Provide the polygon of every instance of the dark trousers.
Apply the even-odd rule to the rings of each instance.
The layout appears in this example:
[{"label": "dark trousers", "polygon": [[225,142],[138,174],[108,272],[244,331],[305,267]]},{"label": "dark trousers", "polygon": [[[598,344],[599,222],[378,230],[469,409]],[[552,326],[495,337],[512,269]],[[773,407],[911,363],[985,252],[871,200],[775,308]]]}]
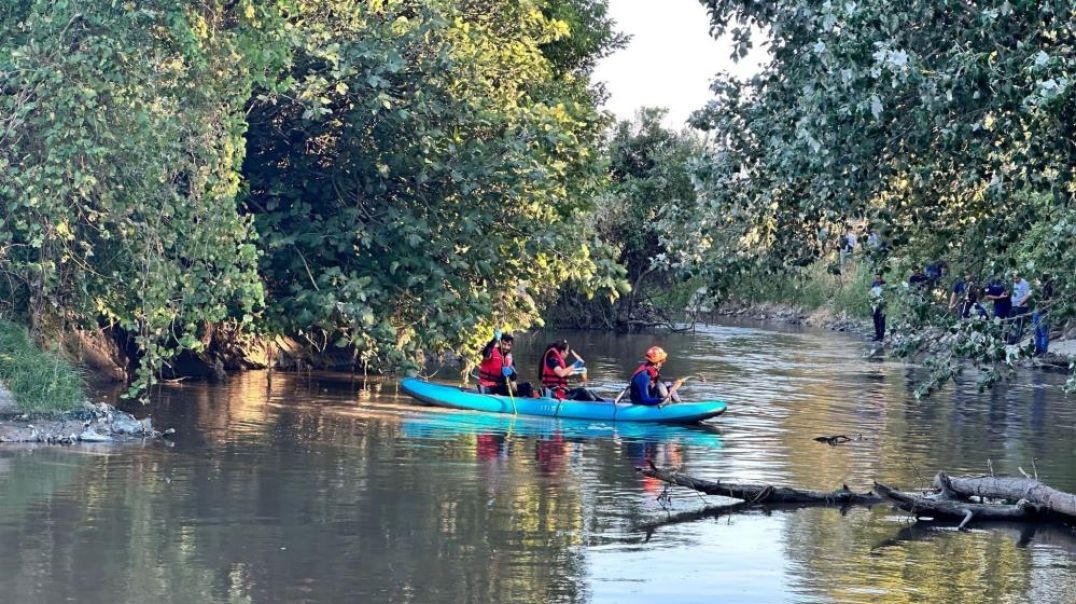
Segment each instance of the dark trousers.
[{"label": "dark trousers", "polygon": [[[596,402],[604,401],[604,399],[586,388],[580,387],[569,389],[563,391],[563,400],[585,401]],[[543,386],[541,390],[542,396],[550,398],[562,398],[557,396],[557,392],[552,388]]]},{"label": "dark trousers", "polygon": [[[532,385],[528,382],[523,382],[521,383],[516,383],[512,395],[526,398],[530,398],[535,394]],[[500,383],[493,387],[484,389],[484,393],[508,396],[509,392],[506,383]]]},{"label": "dark trousers", "polygon": [[1007,342],[1010,344],[1017,344],[1020,340],[1023,334],[1029,310],[1029,306],[1014,306],[1009,317],[1014,319]]},{"label": "dark trousers", "polygon": [[875,332],[874,341],[883,341],[885,336],[885,328],[886,316],[883,310],[879,308],[874,310],[872,317],[873,319]]},{"label": "dark trousers", "polygon": [[604,401],[604,399],[587,389],[582,387],[578,387],[568,391],[567,398],[570,400],[599,402]]}]

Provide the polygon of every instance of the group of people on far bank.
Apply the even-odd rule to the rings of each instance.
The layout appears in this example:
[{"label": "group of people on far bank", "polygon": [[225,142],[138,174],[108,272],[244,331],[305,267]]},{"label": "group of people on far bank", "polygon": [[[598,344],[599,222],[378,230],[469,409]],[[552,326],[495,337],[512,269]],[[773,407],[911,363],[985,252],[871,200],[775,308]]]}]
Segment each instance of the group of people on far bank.
[{"label": "group of people on far bank", "polygon": [[[961,319],[993,317],[1011,323],[1007,339],[1008,344],[1015,344],[1022,338],[1029,317],[1034,331],[1034,348],[1037,355],[1045,354],[1048,350],[1049,340],[1049,327],[1046,322],[1046,313],[1053,295],[1053,282],[1049,274],[1040,275],[1037,286],[1033,287],[1017,269],[1010,273],[1011,281],[1007,283],[1002,277],[995,277],[983,284],[974,278],[970,271],[966,271],[954,281],[949,289],[948,311]],[[938,262],[922,267],[917,267],[907,281],[908,285],[927,294],[933,291],[938,282],[944,278],[946,267],[945,262]],[[886,283],[881,273],[876,273],[870,287],[870,293],[876,341],[883,341],[885,334],[885,302],[882,290]],[[992,309],[986,309],[985,303],[991,303]]]},{"label": "group of people on far bank", "polygon": [[[574,377],[586,379],[587,371],[583,359],[570,348],[567,341],[562,339],[549,344],[543,352],[538,368],[540,388],[536,389],[530,382],[520,382],[512,355],[514,337],[497,330],[482,351],[482,359],[478,368],[478,388],[482,393],[529,398],[545,397],[560,400],[569,400],[603,402],[602,398],[583,386],[572,387],[570,379]],[[643,361],[633,374],[627,390],[632,403],[644,405],[659,405],[679,401],[675,386],[661,380],[660,370],[669,357],[659,346],[652,346],[647,350]],[[569,356],[574,357],[574,361],[569,364]]]}]

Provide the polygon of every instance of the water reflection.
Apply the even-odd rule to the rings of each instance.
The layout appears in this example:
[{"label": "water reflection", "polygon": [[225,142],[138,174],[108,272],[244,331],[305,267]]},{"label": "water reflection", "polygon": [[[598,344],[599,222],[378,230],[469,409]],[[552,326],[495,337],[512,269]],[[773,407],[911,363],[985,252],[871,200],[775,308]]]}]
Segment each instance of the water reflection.
[{"label": "water reflection", "polygon": [[[864,360],[862,342],[835,334],[729,326],[682,334],[618,336],[588,332],[522,337],[516,352],[520,367],[536,366],[536,345],[563,334],[587,357],[593,387],[613,396],[622,388],[642,350],[657,342],[673,353],[666,374],[703,376],[683,391],[687,399],[727,399],[731,408],[710,427],[649,426],[447,412],[417,405],[389,384],[366,383],[351,376],[244,375],[221,385],[190,383],[164,387],[151,411],[157,423],[178,428],[175,446],[153,445],[117,453],[94,448],[0,449],[0,599],[21,602],[339,602],[606,602],[714,600],[724,602],[1076,602],[1076,540],[1065,527],[981,526],[967,533],[919,524],[887,507],[791,510],[716,517],[696,512],[723,500],[674,489],[664,505],[656,500],[665,487],[633,471],[648,460],[712,479],[764,480],[812,488],[868,487],[873,479],[909,486],[928,482],[937,469],[982,474],[990,463],[999,473],[1033,468],[1058,488],[1076,490],[1075,406],[1059,392],[1063,376],[1036,373],[999,391],[980,395],[968,382],[921,402],[910,396],[918,370],[883,358]],[[830,434],[862,435],[852,443],[832,448],[811,439]]]}]

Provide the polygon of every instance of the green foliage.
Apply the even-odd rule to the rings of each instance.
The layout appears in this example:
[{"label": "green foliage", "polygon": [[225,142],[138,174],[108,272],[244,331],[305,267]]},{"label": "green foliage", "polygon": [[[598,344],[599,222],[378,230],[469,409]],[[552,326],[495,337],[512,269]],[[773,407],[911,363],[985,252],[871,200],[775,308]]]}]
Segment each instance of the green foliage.
[{"label": "green foliage", "polygon": [[194,332],[200,323],[249,318],[262,301],[250,220],[239,215],[235,203],[246,128],[242,111],[255,81],[271,86],[270,77],[283,55],[274,54],[263,28],[272,13],[250,1],[86,3],[40,0],[0,15],[0,169],[0,294],[29,316],[36,331],[52,331],[73,324],[115,323],[134,334],[145,355],[137,386],[146,386],[162,362],[177,349],[195,347]]},{"label": "green foliage", "polygon": [[[608,159],[608,181],[603,191],[596,197],[588,228],[602,243],[601,247],[625,271],[628,285],[619,299],[594,299],[569,288],[565,291],[559,305],[551,314],[555,320],[579,327],[605,327],[624,329],[656,319],[651,316],[654,310],[679,312],[685,306],[675,306],[680,301],[689,299],[694,290],[677,286],[691,275],[684,265],[674,268],[668,254],[668,240],[678,237],[683,222],[692,220],[690,211],[697,205],[691,165],[702,153],[702,142],[690,133],[669,131],[660,124],[666,112],[662,109],[647,108],[641,110],[634,121],[622,121],[611,131],[606,152]],[[679,295],[664,295],[676,291]]]},{"label": "green foliage", "polygon": [[628,40],[627,36],[614,30],[614,23],[608,15],[608,0],[550,0],[543,5],[542,11],[547,19],[563,24],[568,33],[541,45],[542,51],[558,73],[574,73],[585,75],[591,71],[598,60],[625,46]]},{"label": "green foliage", "polygon": [[62,412],[75,409],[86,399],[81,373],[60,353],[44,351],[33,344],[26,329],[6,319],[0,319],[0,381],[12,394],[19,410],[26,413],[43,413]]},{"label": "green foliage", "polygon": [[[1076,293],[1076,250],[1068,243],[1076,232],[1076,162],[1072,162],[1076,117],[1076,47],[1072,35],[1076,19],[1070,3],[1059,0],[1040,2],[921,0],[897,4],[875,0],[852,2],[706,0],[715,34],[731,34],[738,43],[737,55],[752,43],[751,31],[767,31],[771,60],[761,73],[746,82],[722,76],[714,85],[716,99],[694,119],[722,143],[699,172],[703,192],[696,234],[702,240],[713,232],[728,233],[723,244],[704,247],[702,265],[716,283],[729,279],[732,258],[785,266],[804,266],[828,254],[833,237],[850,220],[867,220],[883,234],[891,253],[916,263],[941,258],[978,268],[977,276],[1019,264],[1059,276],[1058,290],[1064,300]],[[1054,319],[1070,314],[1072,309],[1057,307]],[[959,355],[980,353],[953,345]]]},{"label": "green foliage", "polygon": [[317,346],[354,346],[361,361],[382,367],[410,362],[425,354],[477,347],[496,324],[516,329],[532,326],[560,283],[580,280],[593,289],[616,287],[615,272],[600,272],[579,219],[600,177],[598,149],[605,123],[586,90],[587,81],[553,64],[546,52],[572,34],[568,25],[542,13],[547,3],[529,0],[494,3],[389,1],[372,3],[324,2],[301,4],[288,20],[298,35],[289,77],[295,84],[287,94],[259,96],[250,111],[249,154],[244,169],[250,187],[243,206],[255,218],[263,256],[261,270],[270,291],[273,329],[302,335]]},{"label": "green foliage", "polygon": [[834,311],[862,318],[868,318],[872,311],[869,296],[869,288],[873,275],[872,267],[866,262],[847,262],[841,271],[834,271],[835,262],[821,261],[802,268],[797,267],[778,272],[759,270],[745,270],[732,279],[722,295],[729,299],[746,302],[765,302],[785,304],[811,310],[827,306]]},{"label": "green foliage", "polygon": [[467,0],[290,1],[208,0],[83,3],[39,0],[0,8],[0,298],[8,309],[28,316],[34,332],[49,333],[72,325],[109,324],[131,332],[143,354],[136,389],[146,387],[171,356],[182,350],[202,351],[217,329],[297,334],[320,346],[353,344],[365,360],[393,364],[476,344],[493,324],[519,328],[532,325],[560,282],[575,280],[593,291],[618,287],[615,263],[591,250],[580,220],[601,177],[599,150],[605,123],[587,76],[594,59],[619,44],[603,0],[516,0],[497,4]]}]

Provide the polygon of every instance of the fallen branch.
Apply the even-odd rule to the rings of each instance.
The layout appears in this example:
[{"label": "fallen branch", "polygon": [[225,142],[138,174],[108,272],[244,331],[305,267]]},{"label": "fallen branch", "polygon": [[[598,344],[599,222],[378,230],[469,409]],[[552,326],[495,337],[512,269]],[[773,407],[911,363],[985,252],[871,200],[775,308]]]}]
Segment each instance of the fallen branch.
[{"label": "fallen branch", "polygon": [[[870,505],[887,502],[916,516],[942,520],[959,521],[959,529],[964,530],[971,521],[998,521],[1041,522],[1059,518],[1068,521],[1076,520],[1076,496],[1047,486],[1034,479],[1001,477],[961,478],[939,473],[935,478],[936,493],[925,495],[903,492],[876,481],[873,492],[855,493],[846,486],[830,492],[795,489],[765,484],[724,482],[704,480],[677,472],[658,469],[651,461],[648,468],[635,468],[643,475],[708,494],[740,499],[745,503],[722,506],[685,516],[683,521],[709,516],[742,511],[761,506],[787,505],[798,506],[825,505]],[[1013,503],[986,503],[988,499],[1005,500]],[[971,497],[978,497],[981,501],[971,501]]]},{"label": "fallen branch", "polygon": [[1076,520],[1076,495],[1052,488],[1035,479],[999,476],[979,477],[951,477],[942,472],[935,476],[934,485],[939,488],[948,483],[948,488],[958,496],[965,498],[975,496],[982,498],[1015,501],[1024,500],[1047,512],[1066,517],[1071,520]]},{"label": "fallen branch", "polygon": [[883,499],[870,492],[860,494],[850,490],[847,486],[828,492],[794,489],[764,484],[746,483],[735,483],[703,480],[676,472],[660,470],[650,462],[650,469],[636,468],[643,475],[681,486],[687,487],[703,493],[734,498],[755,504],[762,503],[825,505],[869,505],[881,503]]},{"label": "fallen branch", "polygon": [[691,523],[706,519],[714,519],[753,509],[759,509],[759,505],[741,501],[729,504],[710,506],[697,510],[670,514],[666,519],[638,525],[635,530],[646,533],[644,541],[649,541],[654,531],[667,526],[686,523]]},{"label": "fallen branch", "polygon": [[1038,507],[1024,500],[1015,505],[984,504],[950,499],[943,496],[923,496],[902,492],[876,481],[874,491],[891,502],[897,507],[911,513],[917,517],[929,516],[936,519],[961,520],[959,528],[963,530],[972,519],[987,520],[1037,520]]}]

